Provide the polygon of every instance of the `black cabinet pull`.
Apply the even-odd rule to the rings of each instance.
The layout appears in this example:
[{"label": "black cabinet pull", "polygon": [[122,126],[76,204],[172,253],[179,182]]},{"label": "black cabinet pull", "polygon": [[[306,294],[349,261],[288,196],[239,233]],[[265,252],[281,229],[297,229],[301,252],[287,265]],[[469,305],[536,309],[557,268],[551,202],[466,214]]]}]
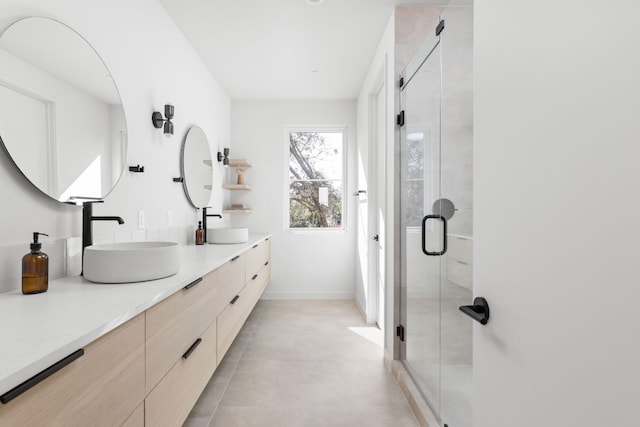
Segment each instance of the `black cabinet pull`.
[{"label": "black cabinet pull", "polygon": [[473,302],[473,305],[461,306],[460,305],[459,310],[481,324],[486,325],[489,319],[489,307],[488,303],[486,299],[482,297],[476,297]]},{"label": "black cabinet pull", "polygon": [[[426,215],[422,221],[422,250],[425,255],[432,256],[440,256],[445,254],[447,250],[447,221],[445,217],[441,215]],[[426,249],[426,222],[430,219],[439,219],[443,224],[443,238],[442,247],[441,251],[435,251],[431,252]]]},{"label": "black cabinet pull", "polygon": [[264,265],[267,266],[269,263],[269,261],[266,261]]},{"label": "black cabinet pull", "polygon": [[198,338],[183,355],[182,357],[183,359],[187,359],[195,350],[200,344],[202,342],[202,338]]},{"label": "black cabinet pull", "polygon": [[252,246],[252,249],[255,248],[259,247],[258,246],[258,244],[256,244]]},{"label": "black cabinet pull", "polygon": [[252,280],[255,280],[258,276],[258,274],[255,274],[252,278]]},{"label": "black cabinet pull", "polygon": [[234,257],[230,260],[233,261],[234,261],[240,258],[240,256],[238,255]]},{"label": "black cabinet pull", "polygon": [[199,283],[203,280],[203,278],[199,278],[195,280],[194,281],[187,285],[182,289],[187,290],[191,288]]},{"label": "black cabinet pull", "polygon": [[271,239],[268,237],[264,239],[266,240],[264,241],[267,241]]},{"label": "black cabinet pull", "polygon": [[235,304],[240,297],[241,296],[237,295],[230,301],[230,304]]},{"label": "black cabinet pull", "polygon": [[0,396],[0,402],[6,404],[28,390],[71,363],[80,357],[84,355],[84,349],[80,349],[52,365],[29,379],[20,384],[11,390]]}]

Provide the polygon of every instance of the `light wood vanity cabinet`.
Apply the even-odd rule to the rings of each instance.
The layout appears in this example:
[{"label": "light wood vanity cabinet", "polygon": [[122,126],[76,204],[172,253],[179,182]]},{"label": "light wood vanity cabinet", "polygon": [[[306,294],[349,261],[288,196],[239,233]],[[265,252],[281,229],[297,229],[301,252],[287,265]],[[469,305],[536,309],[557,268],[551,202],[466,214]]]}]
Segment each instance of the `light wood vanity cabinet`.
[{"label": "light wood vanity cabinet", "polygon": [[245,282],[248,283],[258,271],[270,261],[270,240],[265,240],[255,245],[246,252],[246,271]]},{"label": "light wood vanity cabinet", "polygon": [[0,404],[0,426],[119,426],[130,427],[181,426],[270,280],[270,243],[267,239],[174,294],[85,347],[84,354],[6,404]]},{"label": "light wood vanity cabinet", "polygon": [[[235,257],[203,278],[202,282],[187,290],[180,291],[147,311],[147,395],[145,401],[145,426],[181,426],[190,412],[218,365],[267,285],[270,277],[269,253],[270,245],[263,242]],[[260,266],[256,260],[254,253],[259,254]]]},{"label": "light wood vanity cabinet", "polygon": [[145,426],[161,426],[166,427],[182,425],[213,374],[217,366],[216,351],[216,325],[215,321],[201,335],[200,341],[195,341],[195,347],[191,347],[191,352],[180,357],[172,368],[146,398],[145,403]]},{"label": "light wood vanity cabinet", "polygon": [[144,402],[142,402],[134,411],[128,418],[121,427],[144,427],[145,423],[144,416]]},{"label": "light wood vanity cabinet", "polygon": [[218,303],[218,271],[216,270],[203,277],[200,281],[194,282],[146,311],[146,393],[148,394],[190,347],[215,320],[217,313],[212,307],[216,307]]},{"label": "light wood vanity cabinet", "polygon": [[217,357],[220,361],[226,353],[266,287],[270,279],[271,270],[270,261],[270,241],[267,239],[254,246],[246,252],[246,265],[244,277],[244,286],[241,291],[233,297],[222,311],[218,317],[218,331],[217,335],[218,339]]},{"label": "light wood vanity cabinet", "polygon": [[147,310],[146,347],[147,396],[145,402],[145,424],[149,426],[179,426],[183,423],[217,366],[216,351],[216,323],[218,299],[218,280],[219,270],[215,270],[198,281],[193,282],[182,290]]},{"label": "light wood vanity cabinet", "polygon": [[246,253],[235,257],[230,261],[225,264],[218,269],[219,281],[219,295],[216,315],[220,314],[239,293],[245,285]]},{"label": "light wood vanity cabinet", "polygon": [[85,347],[83,355],[14,399],[0,406],[0,426],[118,426],[129,421],[130,417],[144,399],[144,355],[145,315],[141,314]]},{"label": "light wood vanity cabinet", "polygon": [[260,285],[257,281],[250,281],[222,312],[218,318],[218,339],[217,356],[218,360],[222,359],[231,345],[256,303],[262,293]]}]

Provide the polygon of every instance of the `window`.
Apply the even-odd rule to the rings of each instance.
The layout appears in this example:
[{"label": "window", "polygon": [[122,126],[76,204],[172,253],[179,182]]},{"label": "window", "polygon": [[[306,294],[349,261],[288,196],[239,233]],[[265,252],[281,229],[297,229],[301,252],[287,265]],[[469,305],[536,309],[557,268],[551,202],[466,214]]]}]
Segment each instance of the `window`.
[{"label": "window", "polygon": [[432,204],[438,194],[439,178],[439,160],[440,156],[439,149],[439,144],[432,144],[431,128],[426,127],[408,127],[404,140],[403,167],[406,171],[405,180],[405,218],[407,227],[420,227],[425,214],[433,211]]},{"label": "window", "polygon": [[425,149],[424,132],[407,132],[406,141],[406,165],[407,169],[406,182],[406,219],[408,227],[416,227],[420,226],[425,210],[425,197],[424,160]]},{"label": "window", "polygon": [[344,178],[345,174],[344,149],[345,129],[332,129],[320,130],[313,130],[291,130],[287,131],[289,148],[289,187],[288,192],[289,206],[288,223],[290,229],[344,229]]}]

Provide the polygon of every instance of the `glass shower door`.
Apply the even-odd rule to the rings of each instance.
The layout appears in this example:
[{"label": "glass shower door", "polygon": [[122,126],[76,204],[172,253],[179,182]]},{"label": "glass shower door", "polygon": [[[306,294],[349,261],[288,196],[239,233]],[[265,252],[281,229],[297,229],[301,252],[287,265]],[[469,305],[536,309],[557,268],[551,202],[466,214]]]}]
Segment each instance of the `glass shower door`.
[{"label": "glass shower door", "polygon": [[435,40],[434,45],[415,73],[406,77],[401,96],[404,124],[401,128],[401,234],[403,241],[401,246],[403,305],[403,324],[405,328],[405,336],[403,357],[406,367],[435,413],[439,412],[441,392],[440,383],[440,316],[440,296],[441,256],[428,256],[424,253],[438,253],[443,250],[444,223],[433,214],[433,207],[440,197],[440,138],[441,78],[439,41]]},{"label": "glass shower door", "polygon": [[472,427],[472,321],[459,311],[459,306],[472,304],[472,97],[472,33],[473,9],[465,7],[447,7],[442,15],[444,30],[424,43],[422,56],[417,56],[407,69],[401,93],[401,107],[405,121],[401,127],[400,174],[401,293],[402,321],[405,331],[405,339],[401,346],[401,357],[408,371],[443,427]]}]

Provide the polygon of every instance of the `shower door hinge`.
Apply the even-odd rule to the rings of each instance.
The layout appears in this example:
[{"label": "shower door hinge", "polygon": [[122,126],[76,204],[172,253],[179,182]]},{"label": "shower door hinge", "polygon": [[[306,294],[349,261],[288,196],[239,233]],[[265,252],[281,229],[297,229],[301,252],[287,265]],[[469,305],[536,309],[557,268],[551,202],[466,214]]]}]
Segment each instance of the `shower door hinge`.
[{"label": "shower door hinge", "polygon": [[436,28],[435,32],[436,36],[439,36],[441,32],[442,32],[445,27],[445,21],[441,19],[437,27]]},{"label": "shower door hinge", "polygon": [[401,76],[399,82],[399,86],[401,89],[404,85],[404,78],[402,77]]},{"label": "shower door hinge", "polygon": [[399,325],[396,329],[396,334],[400,339],[403,343],[405,339],[405,329],[403,325]]},{"label": "shower door hinge", "polygon": [[397,116],[396,124],[401,127],[404,126],[405,122],[405,121],[404,117],[405,113],[403,109]]}]

